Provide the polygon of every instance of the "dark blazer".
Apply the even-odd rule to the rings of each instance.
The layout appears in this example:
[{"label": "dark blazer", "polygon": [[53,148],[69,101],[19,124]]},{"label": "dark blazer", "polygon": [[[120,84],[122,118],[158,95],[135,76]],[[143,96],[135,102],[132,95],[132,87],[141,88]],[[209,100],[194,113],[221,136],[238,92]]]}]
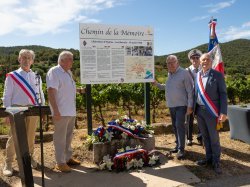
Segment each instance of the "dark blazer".
[{"label": "dark blazer", "polygon": [[[218,109],[219,110],[219,114],[226,114],[227,116],[227,97],[226,86],[225,81],[223,75],[219,72],[213,69],[211,69],[209,73],[208,78],[205,89],[208,95],[211,99],[215,105]],[[196,103],[198,94],[197,89],[197,85],[195,83],[195,93],[194,112],[196,108]]]}]

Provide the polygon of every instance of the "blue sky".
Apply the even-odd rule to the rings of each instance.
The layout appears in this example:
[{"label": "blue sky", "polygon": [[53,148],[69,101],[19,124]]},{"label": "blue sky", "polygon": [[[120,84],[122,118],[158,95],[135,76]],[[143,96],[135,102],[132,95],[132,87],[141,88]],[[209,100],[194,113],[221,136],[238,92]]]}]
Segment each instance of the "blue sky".
[{"label": "blue sky", "polygon": [[214,0],[51,0],[47,1],[41,0],[0,0],[0,7],[1,26],[0,31],[0,46],[35,45],[41,45],[56,48],[70,48],[79,49],[79,22],[84,23],[96,23],[117,25],[146,26],[150,26],[154,28],[154,43],[155,49],[154,51],[155,55],[163,55],[177,52],[189,49],[208,42],[208,22],[212,16],[218,19],[217,28],[216,30],[219,42],[225,42],[240,38],[245,38],[250,39],[250,0],[226,0],[222,1]]}]

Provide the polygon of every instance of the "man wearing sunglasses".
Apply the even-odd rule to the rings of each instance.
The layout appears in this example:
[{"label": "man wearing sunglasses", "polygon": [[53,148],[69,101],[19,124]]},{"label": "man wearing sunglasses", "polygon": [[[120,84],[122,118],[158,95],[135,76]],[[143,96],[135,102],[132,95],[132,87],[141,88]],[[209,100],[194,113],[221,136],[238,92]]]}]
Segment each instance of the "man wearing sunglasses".
[{"label": "man wearing sunglasses", "polygon": [[[197,49],[193,49],[188,53],[188,57],[191,63],[191,65],[187,68],[186,68],[189,72],[194,82],[197,73],[200,69],[201,71],[200,62],[200,57],[202,54],[202,52],[201,51]],[[193,112],[191,115],[187,116],[186,121],[187,127],[186,131],[187,139],[187,143],[185,143],[189,146],[192,146],[193,136],[193,129],[194,117]],[[202,145],[202,138],[201,133],[199,129],[198,127],[198,129],[197,140],[200,145]]]}]

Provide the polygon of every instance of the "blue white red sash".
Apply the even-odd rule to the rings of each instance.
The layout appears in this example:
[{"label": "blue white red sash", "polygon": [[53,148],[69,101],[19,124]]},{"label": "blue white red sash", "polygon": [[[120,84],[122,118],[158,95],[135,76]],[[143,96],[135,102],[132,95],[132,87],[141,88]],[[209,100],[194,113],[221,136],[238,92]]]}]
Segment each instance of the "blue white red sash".
[{"label": "blue white red sash", "polygon": [[142,158],[144,163],[147,163],[148,161],[148,154],[146,150],[142,149],[134,149],[132,150],[126,151],[121,153],[117,153],[113,159],[114,165],[114,167],[118,169],[122,169],[125,168],[124,161],[125,159],[127,163],[129,161],[130,161],[135,158]]},{"label": "blue white red sash", "polygon": [[19,74],[15,71],[13,72],[11,72],[6,75],[9,76],[20,86],[20,87],[23,91],[28,97],[31,101],[33,105],[37,105],[38,101],[37,97],[35,92],[28,82]]},{"label": "blue white red sash", "polygon": [[218,118],[219,116],[218,109],[212,101],[211,99],[206,92],[204,88],[203,82],[202,81],[201,74],[199,71],[197,74],[197,87],[198,93],[201,99],[205,105],[206,109],[208,109],[209,112],[214,116]]},{"label": "blue white red sash", "polygon": [[117,153],[113,159],[115,160],[116,159],[122,158],[128,156],[133,156],[135,154],[140,153],[144,153],[144,154],[148,152],[144,149],[131,149],[133,150],[125,151],[126,152]]},{"label": "blue white red sash", "polygon": [[131,136],[137,139],[146,139],[142,137],[140,137],[134,134],[128,129],[122,126],[113,124],[108,124],[108,126],[123,132],[130,136]]}]

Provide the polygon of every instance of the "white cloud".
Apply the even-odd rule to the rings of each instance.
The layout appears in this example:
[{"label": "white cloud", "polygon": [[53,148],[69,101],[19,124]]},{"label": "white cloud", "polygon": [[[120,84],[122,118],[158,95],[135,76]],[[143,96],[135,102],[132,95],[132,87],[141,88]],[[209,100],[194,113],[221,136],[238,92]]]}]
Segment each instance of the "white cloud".
[{"label": "white cloud", "polygon": [[76,22],[92,23],[98,23],[101,21],[96,19],[91,19],[85,16],[84,16],[81,15],[77,17],[73,20]]},{"label": "white cloud", "polygon": [[52,33],[65,32],[66,30],[65,28],[67,24],[74,22],[90,22],[95,23],[100,21],[86,16],[91,13],[92,14],[105,9],[111,8],[117,5],[121,0],[51,0],[47,1],[41,0],[30,0],[26,1],[18,0],[9,0],[7,1],[0,1],[0,8],[1,26],[0,35],[4,35],[13,32],[17,31],[29,35],[38,35],[48,33]]},{"label": "white cloud", "polygon": [[232,6],[236,1],[237,0],[230,0],[232,1],[219,2],[221,3],[213,4],[205,5],[202,7],[207,8],[208,8],[208,12],[211,13],[217,13],[221,10],[228,7]]},{"label": "white cloud", "polygon": [[209,15],[204,15],[206,16],[199,16],[195,17],[190,20],[192,22],[199,21],[209,18]]},{"label": "white cloud", "polygon": [[247,22],[242,25],[243,28],[250,27],[250,22]]},{"label": "white cloud", "polygon": [[232,26],[227,29],[226,30],[221,32],[220,37],[221,40],[224,41],[228,41],[237,39],[246,38],[250,38],[250,22],[245,22],[247,23],[243,23],[242,26],[238,27]]}]

